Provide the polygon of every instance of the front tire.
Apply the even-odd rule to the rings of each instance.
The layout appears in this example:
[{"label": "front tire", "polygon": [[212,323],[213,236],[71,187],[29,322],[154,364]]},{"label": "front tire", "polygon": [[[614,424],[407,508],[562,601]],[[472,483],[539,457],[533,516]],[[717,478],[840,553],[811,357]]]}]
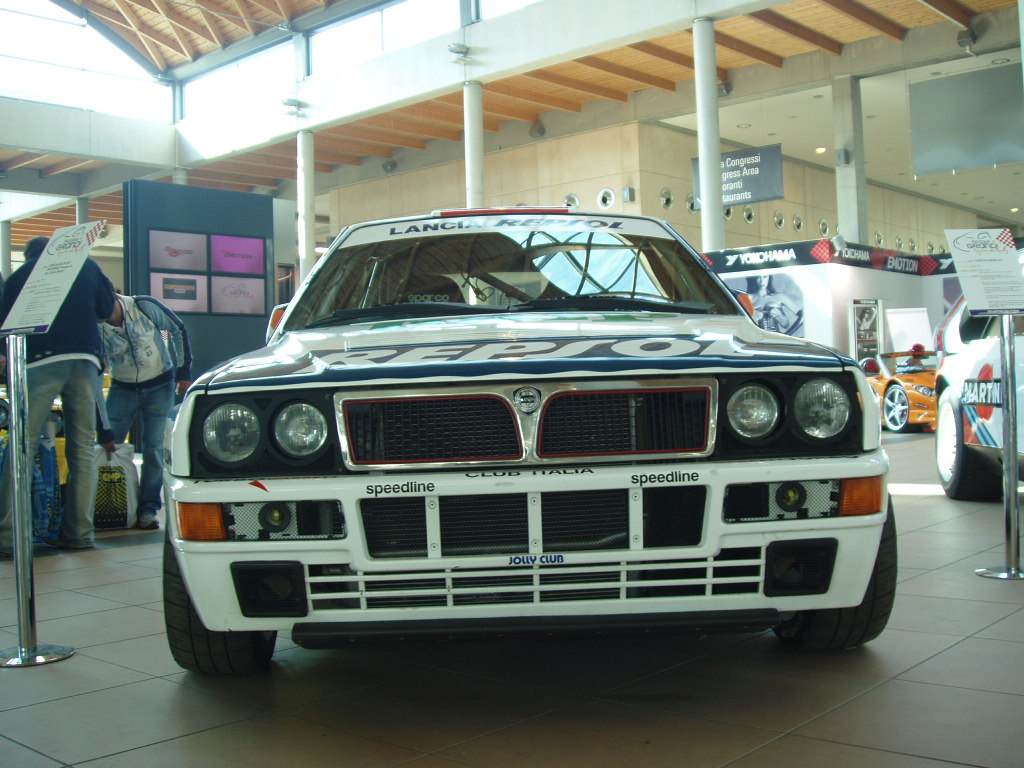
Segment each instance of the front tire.
[{"label": "front tire", "polygon": [[804,651],[847,649],[857,647],[877,637],[887,624],[894,602],[897,573],[896,529],[892,504],[890,499],[872,575],[860,605],[849,608],[824,609],[798,612],[775,628],[775,633],[785,645]]},{"label": "front tire", "polygon": [[163,596],[166,632],[171,653],[175,661],[186,670],[211,674],[248,674],[265,671],[269,666],[276,641],[276,631],[221,632],[208,630],[196,612],[184,583],[174,550],[168,538],[165,542],[163,570]]},{"label": "front tire", "polygon": [[940,395],[936,419],[936,466],[941,485],[949,498],[960,500],[991,500],[1001,498],[1002,486],[999,478],[986,463],[965,444],[963,407],[959,397],[952,389],[947,389]]},{"label": "front tire", "polygon": [[905,389],[901,384],[894,384],[886,390],[883,400],[883,422],[890,431],[898,433],[911,431],[913,427],[909,425],[910,402]]}]

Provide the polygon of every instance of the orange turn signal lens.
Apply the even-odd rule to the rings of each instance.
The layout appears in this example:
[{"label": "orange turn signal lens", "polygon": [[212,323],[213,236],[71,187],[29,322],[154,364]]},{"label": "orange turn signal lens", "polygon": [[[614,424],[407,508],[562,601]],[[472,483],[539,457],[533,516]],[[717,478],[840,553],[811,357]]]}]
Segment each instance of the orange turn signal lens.
[{"label": "orange turn signal lens", "polygon": [[883,483],[883,476],[853,478],[843,479],[840,484],[838,511],[840,516],[850,516],[876,514],[882,510]]},{"label": "orange turn signal lens", "polygon": [[196,503],[178,502],[177,507],[179,528],[183,539],[197,541],[222,541],[227,540],[227,535],[222,507],[220,503]]}]

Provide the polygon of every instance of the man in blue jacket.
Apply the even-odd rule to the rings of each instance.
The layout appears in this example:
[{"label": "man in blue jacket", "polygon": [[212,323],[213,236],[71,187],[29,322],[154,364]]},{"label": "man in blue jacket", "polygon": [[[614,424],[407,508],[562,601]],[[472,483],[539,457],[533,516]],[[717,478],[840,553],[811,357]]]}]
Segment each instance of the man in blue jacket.
[{"label": "man in blue jacket", "polygon": [[152,297],[115,294],[114,312],[100,328],[111,376],[111,385],[105,402],[114,441],[124,442],[137,415],[142,417],[141,444],[132,436],[143,457],[137,507],[137,527],[144,530],[159,529],[157,513],[161,506],[163,441],[166,426],[175,402],[175,394],[182,394],[191,383],[191,353],[186,326],[174,312]]},{"label": "man in blue jacket", "polygon": [[[109,318],[113,312],[113,286],[94,260],[86,259],[47,333],[28,335],[26,339],[26,368],[29,456],[34,456],[55,398],[59,396],[62,402],[68,469],[67,492],[59,537],[51,543],[61,548],[85,549],[94,547],[94,508],[96,484],[93,469],[93,450],[96,426],[96,383],[102,368],[102,350],[98,322]],[[7,316],[37,263],[45,259],[49,237],[34,237],[24,246],[25,263],[8,278],[3,293],[3,317]],[[10,556],[13,546],[11,462],[7,460],[0,488],[0,556]]]}]

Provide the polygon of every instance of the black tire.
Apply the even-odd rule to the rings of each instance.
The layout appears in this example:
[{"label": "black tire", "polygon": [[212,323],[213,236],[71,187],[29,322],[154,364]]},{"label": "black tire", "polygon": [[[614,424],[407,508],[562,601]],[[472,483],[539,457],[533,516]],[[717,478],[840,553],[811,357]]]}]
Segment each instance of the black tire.
[{"label": "black tire", "polygon": [[965,445],[964,438],[963,410],[960,398],[953,389],[946,389],[940,396],[937,409],[935,445],[936,467],[940,482],[947,496],[957,500],[992,500],[1002,498],[1001,476],[982,458]]},{"label": "black tire", "polygon": [[897,577],[897,553],[895,521],[891,500],[890,502],[872,574],[861,603],[857,607],[803,611],[796,613],[775,628],[775,633],[784,644],[802,651],[837,650],[857,647],[877,637],[886,626],[893,606]]},{"label": "black tire", "polygon": [[165,543],[163,571],[163,596],[166,632],[171,653],[175,661],[186,670],[211,674],[248,674],[265,671],[269,666],[276,641],[276,631],[223,632],[207,630],[195,610],[184,583],[173,548],[168,539]]},{"label": "black tire", "polygon": [[900,383],[895,383],[888,387],[883,397],[882,406],[883,425],[892,432],[901,433],[913,431],[917,429],[916,425],[909,425],[910,402],[905,389]]}]

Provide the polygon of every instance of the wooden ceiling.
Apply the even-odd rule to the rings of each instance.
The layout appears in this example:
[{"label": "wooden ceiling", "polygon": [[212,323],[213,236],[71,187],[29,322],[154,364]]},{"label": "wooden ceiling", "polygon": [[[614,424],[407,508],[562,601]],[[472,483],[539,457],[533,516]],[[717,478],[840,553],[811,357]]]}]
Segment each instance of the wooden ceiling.
[{"label": "wooden ceiling", "polygon": [[[819,50],[838,57],[845,45],[881,36],[902,41],[908,30],[942,22],[968,26],[974,15],[1016,5],[1016,0],[795,0],[772,8],[715,22],[719,79],[726,81],[729,70],[754,65],[780,69],[784,59]],[[653,88],[675,93],[678,83],[693,79],[693,36],[686,30],[547,67],[484,85],[484,130],[495,131],[507,120],[532,123],[551,110],[580,113],[586,103],[598,100],[626,101],[633,92]],[[197,0],[169,3],[158,0],[70,0],[107,26],[159,70],[173,69],[320,8],[342,6],[355,0]],[[430,140],[462,141],[462,92],[457,92],[315,133],[316,171],[327,172],[337,165],[357,166],[365,162],[390,158],[396,149],[424,149]],[[242,191],[275,187],[280,181],[297,177],[294,139],[188,170],[188,184]],[[41,176],[83,173],[104,165],[98,161],[0,150],[0,173],[19,168],[36,169]],[[55,228],[75,223],[75,206],[12,223],[12,242],[20,245],[36,234],[50,234]],[[90,200],[90,218],[106,218],[112,224],[123,224],[120,192]]]}]

